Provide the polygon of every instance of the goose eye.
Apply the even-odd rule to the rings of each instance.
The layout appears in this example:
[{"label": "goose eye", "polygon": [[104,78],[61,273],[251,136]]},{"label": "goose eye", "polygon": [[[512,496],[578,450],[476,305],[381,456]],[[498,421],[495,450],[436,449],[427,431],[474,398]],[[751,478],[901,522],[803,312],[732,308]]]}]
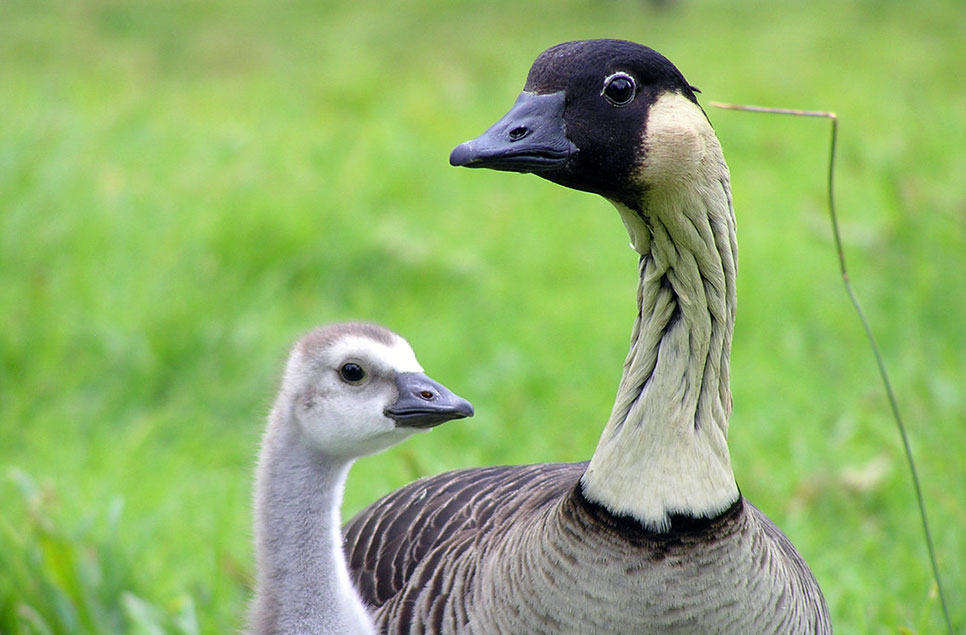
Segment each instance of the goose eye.
[{"label": "goose eye", "polygon": [[636,95],[636,86],[633,78],[625,73],[616,73],[608,77],[605,81],[602,95],[615,106],[622,106],[631,102]]},{"label": "goose eye", "polygon": [[366,371],[358,364],[350,362],[343,365],[340,370],[341,377],[348,383],[353,384],[359,384],[366,376]]}]

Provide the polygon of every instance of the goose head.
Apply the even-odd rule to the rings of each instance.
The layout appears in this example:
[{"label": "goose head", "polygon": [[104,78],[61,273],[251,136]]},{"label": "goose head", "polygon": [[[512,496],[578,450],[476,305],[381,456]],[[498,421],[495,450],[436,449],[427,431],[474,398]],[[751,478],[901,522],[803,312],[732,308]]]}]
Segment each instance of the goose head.
[{"label": "goose head", "polygon": [[288,419],[296,425],[302,438],[321,454],[336,459],[352,459],[382,451],[416,433],[425,431],[445,421],[472,416],[474,412],[471,404],[425,374],[409,344],[400,336],[380,326],[364,323],[345,323],[320,328],[304,336],[294,347],[285,370],[280,403],[287,403]]},{"label": "goose head", "polygon": [[710,127],[691,86],[677,68],[661,54],[645,46],[622,40],[587,40],[562,43],[541,53],[532,66],[523,90],[508,113],[477,138],[457,146],[450,155],[451,165],[531,173],[570,188],[595,193],[617,203],[636,209],[646,190],[686,175],[700,159],[705,141],[700,129]]}]

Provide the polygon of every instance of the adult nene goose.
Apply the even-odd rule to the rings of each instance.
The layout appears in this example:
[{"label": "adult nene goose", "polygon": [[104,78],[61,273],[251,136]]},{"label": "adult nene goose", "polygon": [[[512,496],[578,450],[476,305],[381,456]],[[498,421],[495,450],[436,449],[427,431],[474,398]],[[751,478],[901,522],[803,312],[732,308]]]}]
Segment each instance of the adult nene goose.
[{"label": "adult nene goose", "polygon": [[524,90],[508,114],[478,138],[458,146],[451,154],[452,164],[533,173],[568,187],[598,193],[616,205],[639,258],[638,314],[612,412],[590,463],[492,467],[456,471],[417,481],[385,497],[355,517],[345,529],[350,571],[381,632],[513,633],[825,633],[831,630],[825,599],[804,560],[776,526],[741,496],[733,476],[726,437],[730,412],[729,359],[734,320],[737,248],[728,170],[717,139],[687,80],[666,58],[646,47],[621,40],[567,42],[543,52],[532,66]]},{"label": "adult nene goose", "polygon": [[351,584],[341,549],[340,509],[347,472],[356,458],[383,450],[444,421],[473,415],[473,406],[424,374],[406,340],[377,325],[348,322],[317,329],[295,344],[262,443],[255,484],[254,524],[257,574],[249,628],[255,633],[322,633],[342,635],[373,632],[371,621]]}]

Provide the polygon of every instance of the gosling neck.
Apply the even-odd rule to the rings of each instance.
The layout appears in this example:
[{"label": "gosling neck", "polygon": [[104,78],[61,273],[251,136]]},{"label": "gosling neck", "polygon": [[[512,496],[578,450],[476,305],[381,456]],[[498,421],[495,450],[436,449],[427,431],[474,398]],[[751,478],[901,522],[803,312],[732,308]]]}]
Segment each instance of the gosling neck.
[{"label": "gosling neck", "polygon": [[372,633],[373,629],[362,603],[350,582],[342,548],[340,508],[346,479],[352,460],[327,458],[309,444],[285,407],[277,404],[272,413],[259,458],[255,489],[255,535],[257,575],[255,597],[252,609],[252,631],[257,634],[296,632],[329,633]]},{"label": "gosling neck", "polygon": [[[650,529],[663,532],[675,515],[709,519],[727,510],[738,498],[726,438],[732,404],[729,383],[729,359],[735,315],[737,248],[728,170],[711,127],[698,106],[673,101],[656,104],[644,143],[656,168],[645,163],[640,172],[652,184],[636,202],[615,203],[639,256],[638,312],[612,413],[582,481],[584,496],[616,514],[633,517]],[[675,117],[658,121],[662,106]],[[686,129],[688,136],[682,140],[680,129]]]}]

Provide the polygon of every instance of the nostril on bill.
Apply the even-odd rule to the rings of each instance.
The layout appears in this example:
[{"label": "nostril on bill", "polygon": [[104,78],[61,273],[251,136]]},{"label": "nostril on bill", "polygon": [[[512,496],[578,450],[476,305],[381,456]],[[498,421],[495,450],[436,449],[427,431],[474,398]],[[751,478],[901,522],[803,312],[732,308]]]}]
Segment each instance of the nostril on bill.
[{"label": "nostril on bill", "polygon": [[518,126],[509,131],[508,136],[511,141],[517,141],[525,137],[529,132],[528,128],[524,126]]}]

